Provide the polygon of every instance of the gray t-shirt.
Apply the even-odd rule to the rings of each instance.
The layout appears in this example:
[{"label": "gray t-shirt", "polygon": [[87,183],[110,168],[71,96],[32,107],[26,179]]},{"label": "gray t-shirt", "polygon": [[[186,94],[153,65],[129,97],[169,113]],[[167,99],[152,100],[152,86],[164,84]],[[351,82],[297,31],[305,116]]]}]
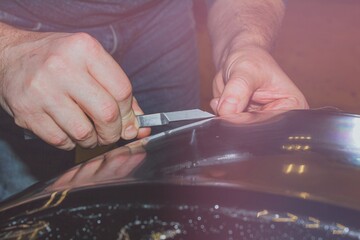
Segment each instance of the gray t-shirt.
[{"label": "gray t-shirt", "polygon": [[52,24],[64,26],[83,27],[88,27],[105,24],[121,18],[126,18],[138,14],[140,14],[154,7],[162,1],[160,0],[0,0],[0,10],[16,16],[36,22],[45,22]]},{"label": "gray t-shirt", "polygon": [[86,32],[95,37],[114,58],[127,74],[133,85],[133,91],[140,104],[147,113],[162,111],[178,110],[199,107],[198,63],[196,46],[195,27],[192,9],[192,0],[58,0],[0,0],[0,21],[7,23],[16,27],[32,31],[55,32]]}]

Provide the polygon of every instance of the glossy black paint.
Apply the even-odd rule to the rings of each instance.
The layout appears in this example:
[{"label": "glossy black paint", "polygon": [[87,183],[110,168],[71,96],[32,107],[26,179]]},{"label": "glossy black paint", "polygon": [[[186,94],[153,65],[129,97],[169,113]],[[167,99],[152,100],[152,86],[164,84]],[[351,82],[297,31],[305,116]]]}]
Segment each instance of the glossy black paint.
[{"label": "glossy black paint", "polygon": [[198,239],[360,239],[360,194],[358,186],[360,179],[360,118],[356,115],[325,111],[305,111],[299,110],[280,113],[248,113],[202,121],[162,133],[113,150],[75,167],[51,181],[40,184],[10,200],[0,205],[0,238],[7,239],[35,238],[42,239]]}]

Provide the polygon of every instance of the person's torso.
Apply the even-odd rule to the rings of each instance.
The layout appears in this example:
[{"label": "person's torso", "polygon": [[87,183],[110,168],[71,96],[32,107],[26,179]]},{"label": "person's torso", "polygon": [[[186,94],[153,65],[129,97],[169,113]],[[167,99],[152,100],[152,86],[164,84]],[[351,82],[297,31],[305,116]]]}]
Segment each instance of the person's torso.
[{"label": "person's torso", "polygon": [[25,30],[47,32],[85,32],[96,38],[118,63],[132,82],[134,94],[146,113],[186,109],[198,107],[199,99],[197,46],[195,31],[195,24],[192,9],[192,0],[59,0],[0,0],[0,21]]},{"label": "person's torso", "polygon": [[56,25],[70,27],[91,27],[105,24],[122,18],[126,18],[140,14],[145,11],[150,10],[163,1],[161,0],[60,0],[62,1],[54,0],[0,0],[0,11],[35,22],[45,22]]}]

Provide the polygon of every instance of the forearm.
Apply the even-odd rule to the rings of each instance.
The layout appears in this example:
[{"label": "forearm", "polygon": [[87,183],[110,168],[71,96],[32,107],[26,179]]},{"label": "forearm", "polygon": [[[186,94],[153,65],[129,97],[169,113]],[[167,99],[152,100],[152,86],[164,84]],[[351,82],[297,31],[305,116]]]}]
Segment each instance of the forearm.
[{"label": "forearm", "polygon": [[216,66],[220,67],[223,63],[224,59],[228,57],[228,53],[235,51],[247,45],[255,45],[265,49],[269,49],[273,42],[274,37],[281,24],[285,8],[282,0],[217,0],[211,7],[209,11],[209,16],[208,25],[213,44],[213,53]]}]

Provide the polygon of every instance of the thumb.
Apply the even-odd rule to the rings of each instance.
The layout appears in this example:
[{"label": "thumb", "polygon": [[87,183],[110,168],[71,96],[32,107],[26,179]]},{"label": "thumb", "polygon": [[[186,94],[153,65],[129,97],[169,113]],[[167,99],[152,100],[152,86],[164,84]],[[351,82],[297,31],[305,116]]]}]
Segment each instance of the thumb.
[{"label": "thumb", "polygon": [[135,138],[138,134],[138,127],[136,123],[136,118],[133,107],[134,104],[132,95],[129,95],[127,98],[119,102],[118,103],[121,115],[122,127],[121,136],[123,139],[127,139],[127,140]]},{"label": "thumb", "polygon": [[220,116],[223,115],[234,114],[239,113],[244,111],[248,105],[251,98],[252,94],[255,90],[255,87],[253,83],[245,78],[230,78],[225,87],[221,95],[217,110],[217,111]]},{"label": "thumb", "polygon": [[[137,115],[141,115],[144,114],[144,113],[140,107],[135,97],[133,97],[132,105],[132,109],[133,109],[135,114]],[[138,132],[137,138],[143,138],[151,134],[151,128],[140,128]]]}]

